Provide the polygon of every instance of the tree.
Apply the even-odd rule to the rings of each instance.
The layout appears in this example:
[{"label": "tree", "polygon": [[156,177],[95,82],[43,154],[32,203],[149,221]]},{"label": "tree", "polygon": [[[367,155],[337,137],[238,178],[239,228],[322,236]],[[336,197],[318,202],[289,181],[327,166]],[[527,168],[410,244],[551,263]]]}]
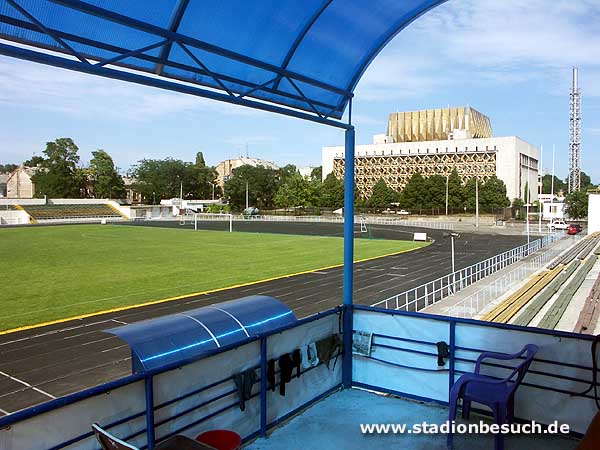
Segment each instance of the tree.
[{"label": "tree", "polygon": [[567,195],[565,199],[565,205],[566,203],[565,211],[568,216],[573,219],[581,219],[587,217],[588,213],[588,201],[587,194],[583,191],[576,191]]},{"label": "tree", "polygon": [[196,154],[196,165],[198,168],[202,168],[206,167],[205,158],[204,160],[203,151],[202,153],[201,151]]},{"label": "tree", "polygon": [[387,186],[387,185],[381,177],[374,186],[370,197],[367,201],[367,206],[371,208],[386,208],[397,199],[398,193],[393,189]]},{"label": "tree", "polygon": [[510,206],[510,202],[506,193],[506,186],[503,181],[499,179],[494,175],[484,183],[480,185],[479,194],[480,205],[489,208],[501,208]]},{"label": "tree", "polygon": [[78,148],[71,138],[59,138],[52,142],[47,142],[46,148],[43,153],[45,157],[39,166],[40,170],[33,175],[32,180],[36,187],[36,196],[45,196],[57,198],[65,198],[80,197],[82,190],[85,185],[85,174],[77,166],[79,162]]},{"label": "tree", "polygon": [[305,179],[298,172],[288,177],[284,183],[279,188],[274,198],[275,204],[279,207],[287,208],[292,207],[312,207],[319,206],[319,200],[317,184],[312,180]]},{"label": "tree", "polygon": [[212,199],[213,186],[215,186],[215,197],[219,196],[221,192],[220,188],[216,186],[216,171],[211,167],[202,166],[202,160],[195,163],[168,158],[161,160],[143,159],[134,167],[132,175],[138,180],[135,187],[142,195],[146,201],[157,200],[168,198],[180,198],[182,188],[184,199]]},{"label": "tree", "polygon": [[464,201],[464,195],[462,182],[460,177],[456,169],[453,169],[451,173],[448,178],[448,201],[449,207],[458,208],[464,206],[463,199]]},{"label": "tree", "polygon": [[344,202],[344,185],[342,181],[335,177],[333,173],[329,173],[321,185],[321,197],[320,202],[321,206],[337,209],[343,206]]},{"label": "tree", "polygon": [[44,161],[44,158],[41,156],[37,156],[35,154],[32,158],[23,162],[23,166],[26,167],[37,167],[41,165]]},{"label": "tree", "polygon": [[[542,193],[547,194],[552,194],[552,175],[547,174],[542,177]],[[556,194],[561,191],[566,191],[567,187],[565,183],[560,179],[554,175],[554,193]]]},{"label": "tree", "polygon": [[420,173],[416,172],[410,178],[402,192],[400,198],[400,202],[403,207],[421,209],[426,207],[427,198],[425,180]]},{"label": "tree", "polygon": [[17,169],[19,165],[15,164],[7,163],[9,164],[0,164],[0,173],[10,173]]},{"label": "tree", "polygon": [[426,207],[431,208],[444,208],[446,200],[446,177],[439,175],[433,175],[425,179]]},{"label": "tree", "polygon": [[320,182],[322,181],[322,166],[317,166],[319,167],[315,167],[311,172],[311,176],[310,174],[311,179],[316,180]]},{"label": "tree", "polygon": [[462,191],[463,197],[463,204],[466,208],[471,209],[476,209],[476,202],[477,192],[478,190],[480,206],[481,206],[481,191],[482,185],[476,177],[471,177],[473,178],[468,179],[464,186]]},{"label": "tree", "polygon": [[520,216],[525,204],[522,199],[518,198],[514,198],[516,199],[513,199],[511,208],[512,210],[512,216],[518,219]]},{"label": "tree", "polygon": [[246,184],[248,182],[248,188],[249,206],[256,206],[260,208],[271,208],[274,204],[274,197],[280,185],[280,173],[274,169],[258,166],[244,165],[235,169],[231,177],[225,184],[225,195],[229,200],[233,207],[239,210],[245,206]]},{"label": "tree", "polygon": [[591,177],[584,172],[582,171],[580,175],[580,189],[585,192],[587,190],[595,187],[593,183],[591,181]]},{"label": "tree", "polygon": [[279,181],[281,185],[286,182],[287,178],[293,176],[297,173],[299,173],[296,166],[292,164],[288,164],[278,170]]},{"label": "tree", "polygon": [[105,150],[97,150],[92,152],[93,157],[90,162],[89,173],[91,179],[92,189],[94,196],[100,198],[125,198],[126,192],[123,180],[119,174],[110,155]]}]

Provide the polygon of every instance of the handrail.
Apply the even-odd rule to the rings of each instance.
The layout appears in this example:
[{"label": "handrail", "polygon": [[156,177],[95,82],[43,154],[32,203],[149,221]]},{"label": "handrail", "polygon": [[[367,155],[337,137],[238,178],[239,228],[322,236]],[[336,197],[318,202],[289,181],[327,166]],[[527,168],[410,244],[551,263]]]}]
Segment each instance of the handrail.
[{"label": "handrail", "polygon": [[451,296],[468,286],[510,265],[515,263],[564,237],[563,232],[548,235],[479,262],[411,289],[410,289],[370,305],[374,307],[382,307],[387,309],[420,310]]}]

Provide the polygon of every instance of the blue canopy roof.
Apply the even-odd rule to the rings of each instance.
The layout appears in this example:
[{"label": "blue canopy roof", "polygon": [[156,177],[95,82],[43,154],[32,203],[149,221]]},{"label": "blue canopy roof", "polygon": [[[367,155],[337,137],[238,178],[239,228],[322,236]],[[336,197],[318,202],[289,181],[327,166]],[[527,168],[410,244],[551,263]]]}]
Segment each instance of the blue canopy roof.
[{"label": "blue canopy roof", "polygon": [[445,0],[221,0],[217,1],[161,0],[129,1],[115,0],[0,0],[0,38],[37,47],[35,51],[8,44],[0,44],[0,53],[81,71],[209,97],[249,106],[258,104],[261,109],[277,110],[260,106],[266,102],[308,112],[318,119],[340,119],[360,78],[370,63],[388,41],[417,17]]},{"label": "blue canopy roof", "polygon": [[126,342],[131,347],[133,372],[141,372],[203,355],[217,348],[235,343],[270,330],[295,322],[296,318],[291,310],[284,304],[275,298],[256,295],[188,311],[134,323],[105,331],[117,336]]}]

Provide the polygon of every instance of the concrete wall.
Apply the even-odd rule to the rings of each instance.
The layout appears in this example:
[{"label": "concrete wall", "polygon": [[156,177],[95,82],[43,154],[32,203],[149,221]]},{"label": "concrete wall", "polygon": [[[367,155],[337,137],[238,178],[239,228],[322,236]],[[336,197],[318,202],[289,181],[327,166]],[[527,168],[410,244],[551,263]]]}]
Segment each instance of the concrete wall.
[{"label": "concrete wall", "polygon": [[8,225],[29,224],[29,215],[25,211],[9,210],[0,210],[0,225]]},{"label": "concrete wall", "polygon": [[588,194],[588,234],[600,231],[600,194]]}]

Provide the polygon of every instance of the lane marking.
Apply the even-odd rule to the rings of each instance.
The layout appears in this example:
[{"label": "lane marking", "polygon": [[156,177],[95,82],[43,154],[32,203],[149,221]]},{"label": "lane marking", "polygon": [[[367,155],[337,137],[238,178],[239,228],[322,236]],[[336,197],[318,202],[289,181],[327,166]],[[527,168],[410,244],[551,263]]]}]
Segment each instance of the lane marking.
[{"label": "lane marking", "polygon": [[[102,320],[104,321],[93,322],[88,324],[84,324],[53,330],[38,334],[8,341],[0,342],[0,346],[8,344],[20,342],[51,335],[74,330],[104,323],[111,321],[109,320]],[[81,336],[86,333],[81,333],[75,336]],[[0,336],[4,333],[0,332]]]},{"label": "lane marking", "polygon": [[52,400],[58,398],[54,396],[45,391],[42,390],[24,381],[14,377],[4,372],[0,371],[0,375],[2,375],[10,379],[27,387],[32,389],[37,392],[47,396],[51,398]]},{"label": "lane marking", "polygon": [[5,410],[1,408],[0,409],[0,413],[6,415],[7,417],[10,413]]},{"label": "lane marking", "polygon": [[115,319],[111,319],[111,321],[121,324],[126,325],[129,323],[119,320]]},{"label": "lane marking", "polygon": [[[84,319],[117,312],[126,311],[137,308],[148,306],[204,295],[240,288],[302,275],[312,273],[316,271],[323,271],[343,267],[343,263],[334,265],[273,277],[226,287],[219,288],[176,296],[163,299],[145,302],[138,304],[119,307],[104,310],[40,323],[36,324],[28,325],[6,330],[0,332],[0,336],[9,334],[43,327],[56,324],[65,323],[71,321]],[[355,264],[398,255],[409,252],[421,249],[427,246],[407,249],[400,251],[354,261]],[[110,321],[110,318],[105,321]]]}]

